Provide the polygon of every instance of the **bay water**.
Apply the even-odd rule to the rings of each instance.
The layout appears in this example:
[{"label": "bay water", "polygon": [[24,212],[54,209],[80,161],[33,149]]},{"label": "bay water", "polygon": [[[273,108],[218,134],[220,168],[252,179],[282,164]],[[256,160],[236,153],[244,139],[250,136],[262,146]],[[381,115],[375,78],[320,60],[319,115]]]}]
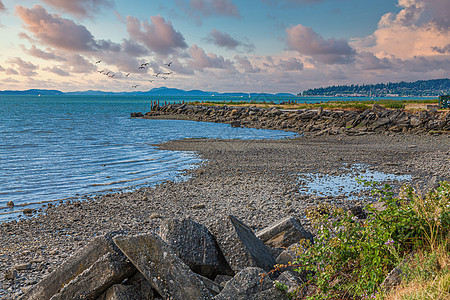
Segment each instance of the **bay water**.
[{"label": "bay water", "polygon": [[[30,204],[123,189],[132,189],[144,186],[151,186],[166,180],[176,180],[181,178],[181,170],[191,168],[197,163],[201,161],[195,153],[190,152],[158,150],[155,145],[166,141],[187,138],[255,139],[278,139],[296,136],[294,133],[274,130],[262,130],[247,128],[233,128],[227,124],[221,124],[189,121],[134,119],[130,118],[130,112],[147,112],[150,108],[150,102],[156,100],[174,102],[205,99],[182,99],[178,97],[165,97],[151,98],[138,96],[9,96],[1,95],[0,100],[0,222],[15,218],[19,215],[18,211],[26,207],[34,208],[39,206]],[[6,207],[9,201],[14,201],[15,208]]]}]

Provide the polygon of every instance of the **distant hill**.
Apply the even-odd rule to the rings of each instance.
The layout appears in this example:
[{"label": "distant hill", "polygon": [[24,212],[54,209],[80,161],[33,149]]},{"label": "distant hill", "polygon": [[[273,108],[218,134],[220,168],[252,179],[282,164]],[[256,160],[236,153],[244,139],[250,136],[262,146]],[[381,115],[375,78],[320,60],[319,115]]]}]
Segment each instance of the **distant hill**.
[{"label": "distant hill", "polygon": [[18,91],[10,90],[0,91],[0,94],[5,95],[51,95],[63,95],[64,93],[60,91],[56,90],[52,90],[34,89],[28,89],[30,90]]},{"label": "distant hill", "polygon": [[[77,95],[86,96],[115,95],[127,95],[150,96],[232,96],[239,97],[258,96],[262,95],[273,96],[273,94],[241,93],[240,92],[234,93],[223,93],[207,91],[197,90],[190,90],[188,91],[180,89],[163,87],[155,88],[148,91],[118,92],[109,92],[89,90],[85,91],[67,92],[66,93],[56,90],[37,90],[15,91],[0,91],[0,94],[13,95]],[[294,96],[293,94],[283,93],[279,93],[274,96]]]},{"label": "distant hill", "polygon": [[301,93],[304,96],[347,96],[384,97],[407,96],[437,96],[445,94],[450,94],[450,79],[444,79],[422,80],[413,82],[385,83],[365,85],[345,85],[324,87],[306,90]]}]

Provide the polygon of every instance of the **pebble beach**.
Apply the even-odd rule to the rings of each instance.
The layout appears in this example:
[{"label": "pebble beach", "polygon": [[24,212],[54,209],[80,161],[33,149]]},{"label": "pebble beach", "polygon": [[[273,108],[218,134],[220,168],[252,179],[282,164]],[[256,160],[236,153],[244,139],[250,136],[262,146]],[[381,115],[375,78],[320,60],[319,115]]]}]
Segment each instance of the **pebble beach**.
[{"label": "pebble beach", "polygon": [[[186,170],[187,180],[176,182],[167,181],[155,187],[88,197],[81,201],[69,201],[43,206],[43,212],[20,220],[0,224],[0,298],[11,299],[17,298],[95,237],[111,231],[122,231],[128,234],[137,234],[151,231],[157,233],[162,219],[188,217],[207,226],[221,216],[234,215],[257,231],[286,216],[294,216],[300,219],[307,228],[308,224],[304,211],[321,203],[330,203],[349,207],[370,202],[370,192],[363,191],[350,200],[344,196],[335,197],[303,193],[304,180],[298,180],[302,174],[313,174],[338,176],[348,171],[344,166],[363,165],[368,169],[393,174],[411,175],[410,184],[425,191],[436,180],[450,179],[450,139],[448,135],[434,136],[421,136],[406,134],[373,134],[362,136],[303,136],[295,139],[275,140],[235,140],[189,139],[169,142],[159,145],[159,149],[193,151],[203,160],[196,169]],[[402,183],[394,181],[388,182],[395,187]],[[14,274],[13,279],[8,279],[10,274]]]}]

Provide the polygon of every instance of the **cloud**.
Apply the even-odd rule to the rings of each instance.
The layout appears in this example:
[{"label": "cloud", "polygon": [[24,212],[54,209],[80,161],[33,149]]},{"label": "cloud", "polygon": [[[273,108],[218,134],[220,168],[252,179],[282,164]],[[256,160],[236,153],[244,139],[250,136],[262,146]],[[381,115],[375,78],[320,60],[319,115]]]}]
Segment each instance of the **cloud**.
[{"label": "cloud", "polygon": [[188,63],[190,66],[198,70],[202,70],[206,68],[213,68],[224,69],[232,67],[232,61],[226,60],[221,56],[211,53],[207,53],[201,48],[194,44],[189,48],[188,52],[191,59]]},{"label": "cloud", "polygon": [[370,52],[360,52],[362,53],[358,53],[357,60],[357,64],[361,69],[366,70],[378,70],[387,69],[392,67],[392,63],[386,58],[380,59]]},{"label": "cloud", "polygon": [[254,67],[246,56],[235,56],[234,58],[239,65],[244,69],[244,73],[260,73],[261,71],[261,69],[257,67]]},{"label": "cloud", "polygon": [[131,38],[145,45],[152,51],[158,54],[167,55],[181,49],[185,49],[189,46],[186,43],[182,34],[174,29],[170,21],[166,22],[162,16],[150,16],[151,24],[146,21],[141,22],[136,18],[128,15],[127,20],[127,30]]},{"label": "cloud", "polygon": [[303,68],[304,66],[302,61],[294,57],[291,57],[286,60],[282,59],[281,58],[278,64],[278,67],[286,71],[296,71],[303,70]]},{"label": "cloud", "polygon": [[65,19],[57,15],[52,15],[47,12],[44,7],[36,4],[33,8],[29,9],[22,6],[16,6],[16,13],[25,23],[25,27],[29,32],[33,33],[35,38],[43,44],[52,46],[60,49],[86,51],[94,51],[98,46],[92,35],[85,26],[77,24],[71,20]]},{"label": "cloud", "polygon": [[242,42],[237,40],[230,35],[226,33],[220,31],[214,28],[208,35],[205,39],[205,40],[218,46],[219,47],[224,48],[230,50],[236,50],[237,46],[241,46],[245,47],[246,51],[250,52],[254,51],[255,46],[253,44],[247,43]]},{"label": "cloud", "polygon": [[23,61],[20,57],[16,57],[14,58],[10,58],[8,62],[18,67],[20,75],[25,76],[32,76],[37,75],[37,73],[33,71],[39,68],[37,67],[39,66],[32,64],[34,63]]},{"label": "cloud", "polygon": [[[446,48],[450,39],[449,21],[448,14],[448,0],[398,0],[398,6],[402,9],[397,13],[388,13],[382,16],[374,33],[363,39],[355,40],[352,44],[360,50],[374,53],[378,58],[393,56],[400,59],[407,59],[415,57],[436,55],[437,53],[446,54]],[[365,44],[360,41],[370,41],[370,43]]]},{"label": "cloud", "polygon": [[342,39],[337,40],[332,38],[326,40],[321,36],[312,30],[313,29],[299,24],[297,25],[286,29],[287,37],[287,43],[290,50],[295,50],[302,54],[310,56],[320,62],[327,64],[346,64],[352,62],[356,53],[356,51],[350,46],[346,40]]},{"label": "cloud", "polygon": [[227,16],[239,18],[240,14],[238,9],[234,3],[230,0],[190,0],[190,5],[192,9],[204,16],[216,16],[214,15],[223,16]]},{"label": "cloud", "polygon": [[432,47],[432,50],[441,54],[450,54],[450,44],[445,45],[447,46],[441,47]]},{"label": "cloud", "polygon": [[66,60],[64,57],[57,55],[54,51],[49,48],[45,49],[49,52],[47,52],[37,48],[34,44],[30,49],[28,49],[23,46],[22,47],[25,53],[26,53],[35,57],[40,58],[46,60],[64,61]]},{"label": "cloud", "polygon": [[9,75],[19,75],[19,74],[16,70],[11,68],[7,68],[5,71],[6,74]]},{"label": "cloud", "polygon": [[73,53],[66,56],[67,61],[66,66],[66,67],[70,69],[70,72],[75,73],[89,73],[94,72],[98,69],[97,68],[94,64],[89,61],[84,57],[78,54]]},{"label": "cloud", "polygon": [[57,75],[66,77],[71,75],[70,74],[70,73],[63,70],[57,67],[53,67],[51,68],[44,68],[44,70],[48,71]]},{"label": "cloud", "polygon": [[90,16],[94,13],[98,11],[103,8],[114,8],[114,0],[41,0],[41,1],[54,7],[62,11],[82,18]]},{"label": "cloud", "polygon": [[6,8],[2,2],[2,0],[0,0],[0,12],[6,11]]}]

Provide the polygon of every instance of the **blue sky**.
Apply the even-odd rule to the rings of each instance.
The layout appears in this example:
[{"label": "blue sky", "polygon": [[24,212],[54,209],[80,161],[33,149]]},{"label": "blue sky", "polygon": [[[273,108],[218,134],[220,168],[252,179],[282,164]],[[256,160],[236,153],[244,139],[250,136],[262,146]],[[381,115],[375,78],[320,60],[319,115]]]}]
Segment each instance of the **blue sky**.
[{"label": "blue sky", "polygon": [[449,77],[450,63],[450,5],[447,0],[250,0],[246,1],[228,0],[127,0],[0,0],[0,90],[38,88],[57,89],[65,91],[87,90],[124,91],[149,89],[162,86],[186,89],[199,89],[223,92],[241,91],[246,92],[286,92],[297,93],[308,88],[339,84],[389,82]]}]

